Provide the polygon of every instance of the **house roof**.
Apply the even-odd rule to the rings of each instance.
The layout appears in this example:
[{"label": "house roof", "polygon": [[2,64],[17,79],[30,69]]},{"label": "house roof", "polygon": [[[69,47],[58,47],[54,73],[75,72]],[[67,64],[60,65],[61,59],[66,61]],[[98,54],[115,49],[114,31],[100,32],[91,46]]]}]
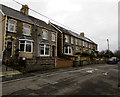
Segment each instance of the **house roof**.
[{"label": "house roof", "polygon": [[[92,43],[97,44],[94,42],[90,39],[86,37],[83,37],[76,33],[72,31],[67,29],[55,24],[51,23],[53,25],[58,28],[61,32],[71,35],[75,37],[86,41]],[[57,29],[56,28],[56,30],[57,30]]]},{"label": "house roof", "polygon": [[43,21],[32,16],[29,16],[29,17],[34,23],[36,25],[42,28],[47,28],[45,29],[51,30],[55,32],[57,31],[50,25]]},{"label": "house roof", "polygon": [[27,16],[29,15],[26,15],[19,11],[13,9],[4,5],[0,4],[0,8],[4,14],[8,16],[22,21],[32,24],[34,24],[34,22]]},{"label": "house roof", "polygon": [[29,24],[34,24],[43,28],[46,28],[55,32],[57,30],[53,30],[55,29],[50,25],[49,25],[43,21],[32,16],[24,14],[21,12],[13,9],[4,5],[0,4],[0,8],[4,14],[15,19],[20,20],[24,22],[31,23]]}]

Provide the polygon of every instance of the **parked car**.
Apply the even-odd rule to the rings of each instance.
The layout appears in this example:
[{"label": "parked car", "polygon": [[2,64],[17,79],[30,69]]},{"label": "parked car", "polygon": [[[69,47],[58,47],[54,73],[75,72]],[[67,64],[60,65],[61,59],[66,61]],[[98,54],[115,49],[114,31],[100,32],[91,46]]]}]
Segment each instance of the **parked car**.
[{"label": "parked car", "polygon": [[119,61],[120,60],[116,57],[112,57],[108,59],[107,64],[117,64]]}]

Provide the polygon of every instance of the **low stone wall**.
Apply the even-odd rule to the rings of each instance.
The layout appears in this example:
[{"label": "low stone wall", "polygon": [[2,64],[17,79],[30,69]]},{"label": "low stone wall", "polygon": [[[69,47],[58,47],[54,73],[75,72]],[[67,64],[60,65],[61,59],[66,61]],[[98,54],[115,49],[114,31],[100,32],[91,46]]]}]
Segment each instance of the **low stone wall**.
[{"label": "low stone wall", "polygon": [[55,59],[49,58],[38,58],[34,59],[27,59],[26,62],[26,69],[27,73],[28,71],[32,71],[41,70],[41,71],[55,68]]}]

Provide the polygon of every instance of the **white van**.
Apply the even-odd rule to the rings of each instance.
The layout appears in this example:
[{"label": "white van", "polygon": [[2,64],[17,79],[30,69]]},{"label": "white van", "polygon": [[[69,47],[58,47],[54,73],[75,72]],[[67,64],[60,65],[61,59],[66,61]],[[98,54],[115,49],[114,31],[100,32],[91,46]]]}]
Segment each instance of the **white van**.
[{"label": "white van", "polygon": [[119,60],[117,57],[112,57],[108,59],[107,63],[110,64],[117,64]]}]

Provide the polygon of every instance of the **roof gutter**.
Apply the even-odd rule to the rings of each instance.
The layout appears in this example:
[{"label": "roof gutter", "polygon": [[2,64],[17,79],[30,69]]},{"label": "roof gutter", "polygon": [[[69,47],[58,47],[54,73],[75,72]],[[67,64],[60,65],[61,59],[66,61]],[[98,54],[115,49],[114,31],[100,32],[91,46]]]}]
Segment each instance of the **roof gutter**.
[{"label": "roof gutter", "polygon": [[57,30],[62,33],[64,33],[60,30],[49,21],[49,24],[55,28]]}]

